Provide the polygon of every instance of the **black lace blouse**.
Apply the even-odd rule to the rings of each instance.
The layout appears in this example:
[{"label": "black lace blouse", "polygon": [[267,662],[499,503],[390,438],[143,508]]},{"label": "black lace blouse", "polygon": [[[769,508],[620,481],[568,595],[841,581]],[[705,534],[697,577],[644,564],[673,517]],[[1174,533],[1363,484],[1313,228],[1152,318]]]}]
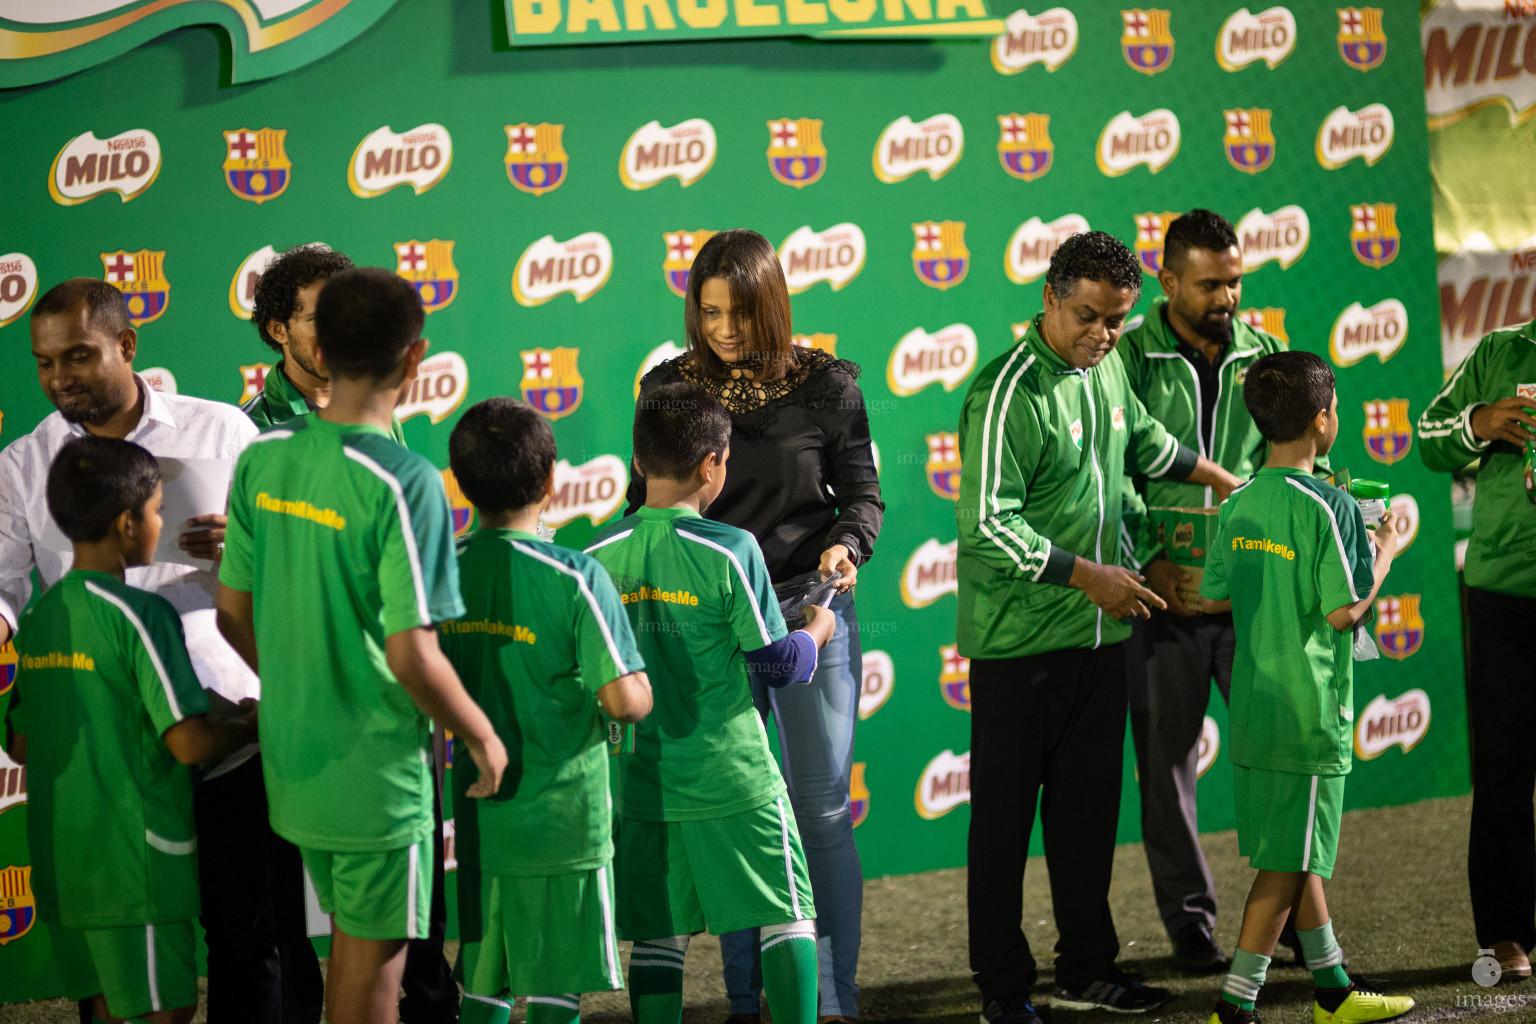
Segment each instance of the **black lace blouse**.
[{"label": "black lace blouse", "polygon": [[[776,582],[817,568],[822,551],[832,544],[846,544],[856,566],[870,558],[884,515],[863,396],[856,382],[860,367],[817,350],[796,350],[797,364],[784,380],[756,386],[737,380],[718,381],[701,377],[687,354],[659,364],[641,381],[641,399],[657,387],[683,381],[699,384],[721,399],[733,422],[730,460],[724,489],[705,515],[745,530],[757,537],[771,576]],[[626,515],[645,502],[645,479],[632,471]]]}]

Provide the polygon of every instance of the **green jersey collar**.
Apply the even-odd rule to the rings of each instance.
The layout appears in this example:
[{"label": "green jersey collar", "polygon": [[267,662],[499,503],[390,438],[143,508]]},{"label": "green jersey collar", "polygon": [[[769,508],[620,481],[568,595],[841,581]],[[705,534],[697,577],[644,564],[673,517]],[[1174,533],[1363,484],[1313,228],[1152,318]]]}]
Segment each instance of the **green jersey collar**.
[{"label": "green jersey collar", "polygon": [[305,419],[310,429],[321,429],[350,434],[373,434],[394,440],[390,431],[371,424],[355,423],[341,423],[329,421],[322,418],[317,410],[305,414]]},{"label": "green jersey collar", "polygon": [[487,533],[506,541],[517,540],[538,542],[543,543],[542,539],[535,533],[517,529],[492,527],[476,532],[478,533]]},{"label": "green jersey collar", "polygon": [[[317,410],[317,406],[298,390],[285,373],[286,360],[282,360],[265,375],[263,393],[271,406],[289,410],[294,417]],[[281,422],[288,417],[278,417],[274,422]]]},{"label": "green jersey collar", "polygon": [[649,506],[641,506],[636,513],[643,519],[650,521],[665,521],[689,518],[702,518],[698,512],[690,508],[656,508]]},{"label": "green jersey collar", "polygon": [[1077,368],[1068,363],[1048,342],[1044,337],[1041,328],[1043,313],[1037,315],[1031,320],[1023,340],[1032,354],[1054,373],[1060,374],[1081,372]]}]

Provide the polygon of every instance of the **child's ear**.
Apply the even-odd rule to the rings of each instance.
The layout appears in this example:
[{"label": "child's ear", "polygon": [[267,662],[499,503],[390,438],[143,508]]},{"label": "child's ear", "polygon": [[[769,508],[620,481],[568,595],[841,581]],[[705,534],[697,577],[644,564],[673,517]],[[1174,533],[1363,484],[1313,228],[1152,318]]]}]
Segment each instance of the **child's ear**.
[{"label": "child's ear", "polygon": [[544,484],[543,492],[541,498],[541,512],[547,507],[552,498],[554,489],[555,465],[552,464]]},{"label": "child's ear", "polygon": [[132,509],[126,509],[115,518],[110,530],[123,540],[132,541],[140,528],[143,519],[138,515],[138,510]]}]

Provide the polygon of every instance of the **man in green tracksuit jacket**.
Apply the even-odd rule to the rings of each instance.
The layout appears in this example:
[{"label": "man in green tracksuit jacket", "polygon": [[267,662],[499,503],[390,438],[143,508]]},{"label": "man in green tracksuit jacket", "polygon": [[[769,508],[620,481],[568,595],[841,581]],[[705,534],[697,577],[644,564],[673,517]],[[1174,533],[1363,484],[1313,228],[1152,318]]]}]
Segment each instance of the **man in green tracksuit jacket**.
[{"label": "man in green tracksuit jacket", "polygon": [[972,733],[971,763],[972,806],[968,858],[970,958],[989,1024],[1036,1024],[1028,998],[1037,970],[1021,927],[1021,883],[1038,794],[1042,787],[1046,846],[1059,938],[1054,1007],[1144,1011],[1161,1003],[1169,993],[1132,982],[1114,966],[1119,947],[1107,901],[1119,804],[1126,709],[1124,650],[1128,619],[1164,605],[1139,576],[1118,565],[1122,479],[1128,467],[1149,476],[1192,480],[1224,496],[1238,481],[1170,436],[1133,395],[1114,345],[1141,289],[1141,265],[1126,246],[1103,232],[1087,232],[1066,240],[1053,255],[1043,292],[1044,308],[1018,344],[979,372],[965,399],[959,430],[963,466],[958,506],[959,653],[971,659]]},{"label": "man in green tracksuit jacket", "polygon": [[1419,452],[1429,469],[1450,472],[1477,461],[1472,535],[1464,558],[1469,639],[1468,703],[1473,755],[1473,799],[1468,860],[1472,909],[1479,947],[1494,949],[1506,977],[1530,977],[1529,953],[1536,944],[1536,855],[1532,845],[1531,794],[1536,784],[1531,707],[1536,690],[1531,643],[1536,630],[1536,509],[1527,499],[1522,453],[1536,426],[1536,324],[1488,333],[1465,359],[1418,421]]},{"label": "man in green tracksuit jacket", "polygon": [[[1147,529],[1131,535],[1150,587],[1169,607],[1135,623],[1127,657],[1129,706],[1138,767],[1144,845],[1158,908],[1180,966],[1193,971],[1224,970],[1226,957],[1213,938],[1216,912],[1214,884],[1198,837],[1196,794],[1198,748],[1213,677],[1224,699],[1229,695],[1235,644],[1232,614],[1202,615],[1178,596],[1187,573],[1168,559]],[[1125,332],[1117,348],[1131,387],[1151,415],[1180,441],[1243,480],[1264,461],[1267,445],[1244,405],[1242,379],[1248,368],[1263,355],[1284,350],[1286,343],[1237,319],[1244,271],[1238,237],[1231,223],[1212,210],[1194,209],[1173,221],[1166,232],[1160,282],[1163,292],[1139,326]],[[1160,507],[1212,507],[1216,502],[1210,488],[1174,479],[1136,476],[1131,504]]]}]

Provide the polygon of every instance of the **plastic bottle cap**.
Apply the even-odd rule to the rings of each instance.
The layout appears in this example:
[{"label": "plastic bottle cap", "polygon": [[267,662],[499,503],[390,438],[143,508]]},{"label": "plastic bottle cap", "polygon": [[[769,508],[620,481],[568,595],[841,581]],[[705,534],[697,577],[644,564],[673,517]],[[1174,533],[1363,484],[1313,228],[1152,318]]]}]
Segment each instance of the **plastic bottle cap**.
[{"label": "plastic bottle cap", "polygon": [[1351,482],[1350,491],[1351,495],[1359,500],[1378,499],[1390,499],[1390,486],[1384,482],[1360,479],[1356,479]]}]

